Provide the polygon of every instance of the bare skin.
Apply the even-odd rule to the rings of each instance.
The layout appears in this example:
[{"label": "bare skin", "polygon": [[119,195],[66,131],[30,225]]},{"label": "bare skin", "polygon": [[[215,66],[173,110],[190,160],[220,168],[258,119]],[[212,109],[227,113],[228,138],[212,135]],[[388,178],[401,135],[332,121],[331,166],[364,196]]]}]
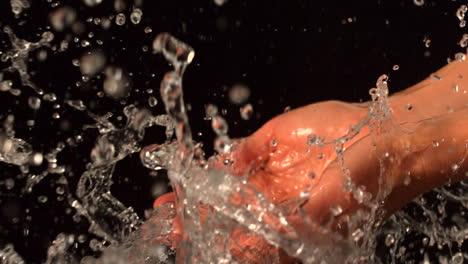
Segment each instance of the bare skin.
[{"label": "bare skin", "polygon": [[[367,192],[374,198],[380,193],[385,192],[382,209],[387,216],[398,210],[419,195],[448,182],[456,182],[467,178],[468,162],[465,158],[468,153],[468,62],[456,61],[446,66],[423,81],[401,92],[390,96],[388,101],[392,111],[392,115],[387,125],[393,128],[377,136],[370,134],[369,127],[364,127],[358,135],[345,143],[343,156],[349,171],[352,182]],[[232,172],[239,175],[249,173],[248,182],[254,186],[272,202],[278,205],[289,199],[296,199],[303,190],[310,190],[310,199],[303,205],[303,209],[311,220],[318,223],[325,223],[331,218],[331,206],[339,206],[343,211],[334,224],[334,229],[344,232],[341,220],[352,214],[363,206],[349,192],[345,192],[343,187],[345,177],[332,144],[322,147],[306,145],[312,134],[322,137],[325,143],[347,134],[351,124],[355,125],[367,114],[369,102],[356,104],[333,101],[328,101],[308,105],[273,118],[251,136],[244,138],[231,157],[235,162],[232,168]],[[270,247],[262,238],[248,240],[239,233],[231,235],[241,246]],[[290,217],[289,221],[294,228],[307,236],[307,231],[300,217]],[[240,260],[248,260],[250,264],[260,262],[261,257],[241,256],[242,249],[231,249]],[[155,201],[154,207],[169,202],[175,202],[174,194],[166,194]],[[174,239],[181,239],[183,231],[180,219],[176,219],[174,226]],[[386,168],[385,178],[379,183],[379,173],[382,168]],[[293,260],[283,254],[285,263]]]}]

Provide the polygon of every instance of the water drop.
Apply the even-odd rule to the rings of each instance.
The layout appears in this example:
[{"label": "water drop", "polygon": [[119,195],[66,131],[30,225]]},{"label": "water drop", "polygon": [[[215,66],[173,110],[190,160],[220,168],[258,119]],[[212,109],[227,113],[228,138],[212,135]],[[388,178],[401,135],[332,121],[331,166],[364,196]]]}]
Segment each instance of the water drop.
[{"label": "water drop", "polygon": [[97,50],[89,52],[81,57],[80,62],[80,70],[83,75],[92,76],[102,70],[105,65],[106,61],[106,58],[102,52]]},{"label": "water drop", "polygon": [[109,96],[115,99],[119,99],[129,94],[130,88],[130,80],[126,73],[119,67],[110,66],[105,69],[106,78],[103,85],[104,92]]},{"label": "water drop", "polygon": [[6,179],[4,183],[7,190],[11,190],[13,189],[15,185],[15,181],[11,178],[7,178],[9,179]]},{"label": "water drop", "polygon": [[48,201],[48,197],[44,195],[42,195],[38,197],[38,201],[41,203],[46,203]]},{"label": "water drop", "polygon": [[338,205],[332,205],[330,208],[331,211],[334,216],[337,216],[343,213],[343,209]]},{"label": "water drop", "polygon": [[217,115],[212,118],[212,127],[215,133],[220,136],[222,135],[226,135],[228,131],[228,125],[227,123],[221,116]]},{"label": "water drop", "polygon": [[276,147],[278,144],[277,140],[276,139],[272,139],[270,143],[270,144],[272,147]]},{"label": "water drop", "polygon": [[123,26],[126,22],[126,18],[125,14],[121,13],[120,13],[116,15],[115,22],[118,26]]},{"label": "water drop", "polygon": [[451,264],[463,264],[464,262],[464,257],[462,253],[461,252],[457,252],[459,253],[454,254],[451,259]]},{"label": "water drop", "polygon": [[250,95],[250,89],[246,86],[242,84],[236,84],[229,89],[229,93],[228,93],[231,103],[239,105],[244,103],[249,99]]},{"label": "water drop", "polygon": [[359,228],[355,230],[352,234],[352,236],[354,241],[357,242],[364,236],[364,232]]},{"label": "water drop", "polygon": [[103,0],[83,0],[84,3],[88,6],[93,7],[98,5],[102,3]]},{"label": "water drop", "polygon": [[438,141],[434,140],[432,142],[432,146],[435,147],[439,147],[440,143]]},{"label": "water drop", "polygon": [[414,4],[417,6],[423,6],[425,2],[423,1],[425,0],[414,0]]},{"label": "water drop", "polygon": [[251,104],[248,104],[240,108],[240,114],[242,119],[245,120],[249,120],[251,117],[253,113],[253,108]]},{"label": "water drop", "polygon": [[145,27],[144,31],[147,35],[148,34],[152,32],[152,28],[150,27]]},{"label": "water drop", "polygon": [[77,17],[76,11],[72,8],[67,6],[63,6],[55,10],[51,13],[49,17],[52,27],[57,31],[62,31],[67,27],[68,27],[74,23]]},{"label": "water drop", "polygon": [[224,5],[227,1],[228,0],[214,0],[215,4],[219,6],[220,6]]},{"label": "water drop", "polygon": [[316,178],[316,174],[315,173],[311,171],[311,173],[310,171],[307,175],[310,180],[314,180]]},{"label": "water drop", "polygon": [[19,15],[24,11],[22,10],[26,9],[30,8],[30,2],[27,0],[11,0],[10,3],[12,11],[15,15]]},{"label": "water drop", "polygon": [[9,80],[5,80],[5,81],[0,82],[0,91],[4,91],[3,92],[10,90],[13,84],[13,82]]},{"label": "water drop", "polygon": [[150,96],[148,99],[148,103],[150,107],[154,107],[158,104],[158,100],[153,96]]},{"label": "water drop", "polygon": [[140,158],[142,163],[145,167],[150,169],[153,170],[158,170],[165,169],[168,164],[170,157],[170,151],[167,147],[166,145],[158,145],[154,144],[146,147],[140,152]]},{"label": "water drop", "polygon": [[399,65],[394,65],[393,68],[394,72],[395,71],[399,70]]},{"label": "water drop", "polygon": [[84,105],[83,101],[79,100],[67,100],[66,103],[70,106],[79,111],[83,111],[86,110],[86,106]]},{"label": "water drop", "polygon": [[226,136],[220,136],[215,139],[214,146],[215,150],[219,153],[225,153],[229,151],[231,147],[230,139]]},{"label": "water drop", "polygon": [[211,119],[218,114],[218,110],[217,106],[216,106],[212,104],[209,104],[205,106],[205,114],[207,119]]},{"label": "water drop", "polygon": [[307,143],[309,146],[313,146],[319,143],[319,139],[318,139],[317,135],[313,134],[309,134],[307,137]]},{"label": "water drop", "polygon": [[44,100],[46,101],[53,102],[57,100],[57,98],[55,94],[56,93],[47,93],[49,94],[45,94],[43,97]]},{"label": "water drop", "polygon": [[466,57],[466,54],[460,52],[460,53],[455,54],[455,60],[462,62],[465,61]]},{"label": "water drop", "polygon": [[133,24],[138,24],[142,21],[141,20],[143,13],[141,9],[137,8],[135,8],[132,12],[130,16],[130,19]]},{"label": "water drop", "polygon": [[30,108],[34,110],[38,110],[39,109],[41,105],[41,101],[38,97],[34,96],[30,96],[28,99],[28,104]]}]

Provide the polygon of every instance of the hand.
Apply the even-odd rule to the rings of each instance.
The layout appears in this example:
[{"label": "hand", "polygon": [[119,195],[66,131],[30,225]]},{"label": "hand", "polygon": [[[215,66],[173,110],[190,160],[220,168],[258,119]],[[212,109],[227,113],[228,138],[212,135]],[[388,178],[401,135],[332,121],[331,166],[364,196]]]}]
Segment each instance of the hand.
[{"label": "hand", "polygon": [[[468,112],[462,107],[456,108],[454,112],[431,119],[414,122],[418,118],[413,113],[409,124],[400,111],[385,133],[371,135],[368,128],[364,127],[358,135],[351,140],[344,143],[344,164],[348,169],[350,182],[346,177],[332,143],[322,147],[318,144],[307,145],[308,140],[312,143],[329,142],[347,133],[351,126],[356,124],[368,113],[365,104],[351,104],[333,101],[328,101],[307,106],[279,116],[270,121],[254,134],[242,140],[230,157],[234,161],[232,172],[237,175],[250,174],[248,182],[275,204],[281,205],[286,201],[299,198],[301,192],[308,191],[310,195],[308,200],[302,207],[310,220],[322,224],[334,219],[331,208],[339,209],[332,227],[346,233],[344,221],[357,210],[362,208],[363,200],[379,198],[384,204],[383,208],[388,214],[400,208],[416,196],[437,186],[444,184],[447,180],[458,181],[463,179],[467,164],[464,159],[466,155],[467,125]],[[236,257],[242,260],[242,247],[270,248],[266,252],[273,250],[261,237],[248,238],[240,232],[231,236],[241,248],[233,251],[238,252]],[[302,234],[307,235],[307,230],[302,217],[293,217],[289,219],[292,226]],[[173,195],[168,194],[155,201],[155,208],[163,202],[175,201]],[[183,234],[180,218],[175,220],[174,233]],[[347,181],[352,183],[355,192],[346,192],[344,186]],[[400,108],[405,101],[400,96],[392,108]],[[247,261],[256,262],[261,261],[249,255]],[[413,104],[423,103],[414,98],[413,93]],[[438,147],[433,149],[434,141],[438,142]],[[388,171],[384,174],[379,173],[382,168]],[[363,197],[356,197],[356,193],[362,193]],[[283,254],[285,263],[289,260]],[[441,174],[441,170],[449,173]]]}]

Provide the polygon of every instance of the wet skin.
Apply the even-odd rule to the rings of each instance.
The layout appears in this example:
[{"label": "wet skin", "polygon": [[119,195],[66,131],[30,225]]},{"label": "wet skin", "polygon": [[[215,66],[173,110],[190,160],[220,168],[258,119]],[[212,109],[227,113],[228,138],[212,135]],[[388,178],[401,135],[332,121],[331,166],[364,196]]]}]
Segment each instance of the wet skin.
[{"label": "wet skin", "polygon": [[[398,210],[417,196],[449,181],[454,182],[466,179],[468,146],[468,62],[460,62],[456,61],[442,68],[431,77],[399,93],[390,96],[388,102],[392,110],[391,116],[385,124],[385,132],[378,135],[365,126],[356,137],[345,143],[343,156],[353,182],[375,198],[379,193],[386,192],[382,208],[387,216]],[[305,106],[273,118],[252,135],[242,140],[230,157],[234,162],[230,169],[233,174],[238,175],[250,174],[248,182],[267,197],[270,201],[280,206],[290,199],[297,199],[302,191],[310,191],[310,198],[302,207],[311,221],[322,224],[331,219],[331,207],[339,206],[344,212],[334,220],[332,228],[346,234],[342,221],[362,207],[353,197],[352,193],[343,191],[345,177],[332,144],[328,144],[323,147],[307,145],[311,133],[323,138],[322,141],[329,142],[346,134],[352,125],[358,124],[368,111],[369,102],[357,104],[334,101],[326,101]],[[232,254],[242,262],[261,263],[262,256],[243,256],[242,248],[255,247],[261,249],[267,254],[277,250],[260,237],[247,238],[238,230],[231,235],[240,248],[231,248]],[[291,225],[302,234],[307,235],[308,229],[301,217],[292,215],[288,219]],[[183,230],[180,218],[176,218],[173,225],[174,233],[172,245],[177,245],[183,234]],[[175,203],[175,196],[171,193],[159,197],[154,204],[155,208],[165,203]],[[381,164],[388,170],[380,184],[378,180]],[[281,252],[283,263],[294,261]]]}]

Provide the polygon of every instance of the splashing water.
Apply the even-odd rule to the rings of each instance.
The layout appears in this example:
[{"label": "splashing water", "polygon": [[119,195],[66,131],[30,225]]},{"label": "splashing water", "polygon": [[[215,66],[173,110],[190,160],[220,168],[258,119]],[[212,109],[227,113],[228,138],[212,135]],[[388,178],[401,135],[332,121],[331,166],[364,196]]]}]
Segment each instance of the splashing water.
[{"label": "splashing water", "polygon": [[[368,210],[359,210],[345,222],[350,234],[344,235],[331,232],[329,227],[315,225],[300,207],[310,199],[310,191],[301,192],[300,196],[286,205],[273,202],[248,182],[250,175],[235,176],[224,166],[219,167],[221,158],[236,150],[237,142],[228,137],[228,124],[213,104],[206,107],[206,115],[216,136],[214,146],[219,155],[205,159],[200,145],[193,140],[183,96],[183,83],[185,70],[195,57],[194,49],[168,33],[161,33],[153,40],[153,52],[162,54],[173,68],[163,76],[160,86],[160,94],[167,114],[153,115],[149,110],[130,104],[124,107],[125,125],[120,127],[111,120],[115,113],[97,115],[80,99],[61,98],[52,93],[46,94],[30,80],[27,64],[30,52],[44,46],[49,47],[54,35],[46,30],[38,42],[30,42],[17,38],[10,27],[4,26],[4,32],[8,35],[12,48],[2,55],[2,61],[12,63],[3,71],[18,72],[23,86],[31,87],[46,102],[62,101],[69,109],[85,113],[96,124],[85,126],[85,130],[97,129],[98,135],[90,152],[90,160],[75,187],[68,183],[66,166],[59,162],[58,155],[68,147],[62,142],[58,142],[55,148],[43,153],[34,151],[33,145],[15,136],[13,115],[6,116],[0,136],[0,162],[18,166],[26,182],[22,192],[29,195],[49,175],[60,175],[58,191],[75,211],[74,219],[86,218],[90,225],[88,232],[97,238],[90,240],[90,248],[101,253],[99,258],[88,256],[80,260],[71,253],[74,245],[82,238],[73,234],[59,233],[47,250],[47,264],[62,263],[170,263],[173,256],[184,263],[244,263],[243,254],[257,263],[281,263],[281,253],[278,248],[305,263],[386,263],[375,255],[380,240],[390,250],[392,263],[412,261],[408,251],[415,246],[405,244],[405,238],[416,233],[420,236],[426,264],[430,261],[427,252],[432,248],[448,248],[453,254],[437,256],[439,263],[462,263],[466,257],[461,250],[468,237],[467,208],[468,183],[448,185],[418,197],[408,206],[415,209],[410,212],[400,210],[385,221],[379,205],[388,194],[384,188],[374,197],[361,186],[352,181],[344,154],[346,144],[367,127],[375,137],[401,129],[393,120],[391,107],[388,103],[388,76],[383,75],[378,78],[375,88],[368,90],[372,100],[365,116],[343,136],[327,141],[320,135],[311,134],[303,145],[320,148],[332,146],[344,176],[346,191]],[[143,166],[154,172],[166,171],[175,192],[177,204],[165,203],[149,213],[147,221],[143,221],[132,208],[116,198],[111,191],[112,179],[117,163],[137,152]],[[84,78],[97,78],[103,70],[104,76],[102,90],[111,99],[122,102],[132,90],[131,75],[119,66],[109,65],[103,50],[93,50],[85,53],[76,64]],[[239,106],[240,117],[246,121],[252,117],[254,107],[249,103],[250,89],[242,85],[235,85],[229,92],[230,101]],[[58,32],[74,26],[78,13],[69,6],[54,10],[50,17],[52,27]],[[163,143],[141,146],[146,130],[154,126],[164,127],[166,139]],[[0,252],[0,263],[26,263],[8,243]],[[181,216],[184,235],[178,249],[169,246],[173,240],[173,225],[177,215]],[[114,4],[116,26],[126,26],[125,2],[116,0]],[[289,221],[296,212],[313,235],[304,235]],[[142,23],[143,11],[134,6],[129,18],[134,26]],[[17,15],[29,7],[29,2],[11,0],[12,11]],[[40,97],[30,96],[27,102],[32,111],[40,111],[43,105]],[[465,26],[465,15],[467,8],[463,4],[456,13],[461,27]],[[12,81],[0,79],[0,91],[12,91]],[[336,220],[345,210],[339,206],[332,206],[331,213]],[[232,237],[237,237],[254,245],[243,249]],[[83,0],[84,5],[92,7],[100,5],[102,0]],[[157,105],[157,98],[150,96],[147,104],[154,109]],[[383,184],[386,172],[384,168],[378,176],[379,184]],[[465,61],[465,53],[455,55],[456,60]],[[460,41],[460,46],[466,48],[466,33]],[[233,161],[226,159],[221,162],[228,167]],[[423,6],[425,1],[413,1],[416,6]],[[226,1],[214,1],[217,5],[222,6]],[[439,147],[439,142],[433,142],[432,147]],[[410,172],[404,182],[411,180]],[[459,169],[455,162],[452,171]],[[448,213],[454,206],[456,213]],[[314,179],[316,174],[310,173],[310,178]]]}]

